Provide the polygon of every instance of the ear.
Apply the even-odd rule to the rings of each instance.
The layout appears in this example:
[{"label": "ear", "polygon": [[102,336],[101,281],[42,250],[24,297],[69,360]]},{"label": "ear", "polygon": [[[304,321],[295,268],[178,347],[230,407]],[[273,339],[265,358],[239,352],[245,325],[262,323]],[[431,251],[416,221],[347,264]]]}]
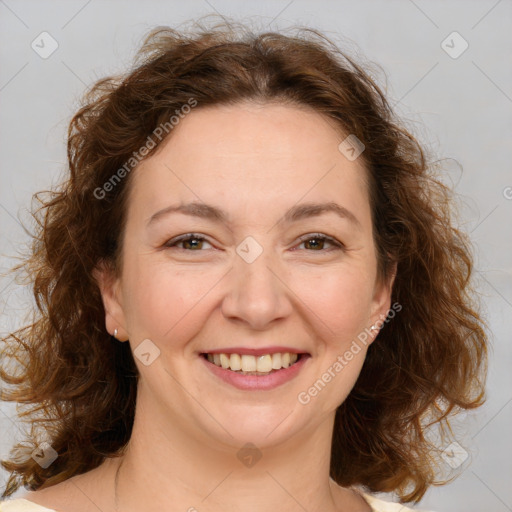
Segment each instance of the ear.
[{"label": "ear", "polygon": [[129,337],[126,327],[126,322],[120,291],[120,279],[116,277],[113,268],[105,262],[101,262],[93,271],[93,275],[98,285],[101,294],[105,312],[105,323],[107,332],[113,336],[117,328],[117,333],[116,338],[120,341],[127,341]]},{"label": "ear", "polygon": [[[393,262],[388,275],[386,278],[378,279],[375,285],[372,303],[371,324],[374,329],[372,330],[373,336],[372,341],[376,338],[380,330],[384,324],[391,306],[391,299],[393,286],[397,271],[397,263]],[[401,305],[398,311],[402,309]]]}]

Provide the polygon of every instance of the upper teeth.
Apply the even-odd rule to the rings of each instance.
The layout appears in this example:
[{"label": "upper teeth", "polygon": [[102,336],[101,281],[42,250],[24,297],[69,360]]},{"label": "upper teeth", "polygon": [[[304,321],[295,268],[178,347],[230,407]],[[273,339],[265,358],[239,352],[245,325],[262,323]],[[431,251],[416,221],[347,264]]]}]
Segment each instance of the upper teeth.
[{"label": "upper teeth", "polygon": [[278,370],[282,368],[287,368],[296,362],[298,358],[297,353],[281,353],[267,354],[258,356],[220,353],[221,354],[207,354],[208,360],[218,366],[235,371],[254,372],[252,371],[263,372],[269,372],[272,370]]}]

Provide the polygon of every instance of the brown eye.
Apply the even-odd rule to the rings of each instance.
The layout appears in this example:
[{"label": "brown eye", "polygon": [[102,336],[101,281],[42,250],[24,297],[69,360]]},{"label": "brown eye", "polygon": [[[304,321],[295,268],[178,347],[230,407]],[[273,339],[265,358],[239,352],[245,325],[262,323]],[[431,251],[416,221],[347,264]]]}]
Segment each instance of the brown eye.
[{"label": "brown eye", "polygon": [[204,237],[192,233],[172,239],[164,245],[169,248],[172,247],[176,247],[181,244],[184,246],[177,248],[182,250],[191,251],[202,251],[204,242],[209,243]]},{"label": "brown eye", "polygon": [[331,237],[325,235],[319,234],[312,234],[306,235],[300,238],[301,242],[300,245],[304,244],[307,250],[315,252],[324,252],[325,245],[326,243],[337,248],[343,248],[343,245],[338,241]]}]

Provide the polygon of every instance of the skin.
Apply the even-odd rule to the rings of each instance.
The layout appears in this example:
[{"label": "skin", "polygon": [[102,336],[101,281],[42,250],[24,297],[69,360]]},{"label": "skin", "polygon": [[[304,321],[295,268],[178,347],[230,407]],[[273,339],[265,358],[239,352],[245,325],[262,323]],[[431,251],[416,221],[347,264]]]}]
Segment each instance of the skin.
[{"label": "skin", "polygon": [[[140,511],[180,510],[261,512],[277,507],[281,510],[370,511],[370,507],[355,491],[339,487],[329,477],[330,445],[336,407],[346,399],[360,372],[366,352],[366,346],[305,406],[296,399],[299,393],[309,389],[363,331],[385,316],[389,308],[392,282],[377,279],[377,265],[365,171],[361,159],[350,162],[337,148],[344,137],[327,118],[311,110],[285,105],[247,103],[196,109],[184,118],[156,153],[141,163],[133,173],[123,245],[123,264],[119,277],[100,267],[96,273],[106,310],[106,329],[136,349],[142,340],[150,339],[161,353],[148,367],[135,358],[140,374],[133,435],[122,457],[110,459],[94,470],[26,497],[34,502],[66,511],[114,511],[113,479],[119,464],[119,511]],[[296,378],[272,390],[243,391],[230,386],[209,372],[198,354],[223,347],[246,346],[256,348],[279,344],[312,354]],[[297,203],[334,201],[354,214],[357,223],[330,213],[287,224],[281,220],[285,212]],[[210,204],[225,210],[232,222],[224,224],[179,213],[164,215],[147,225],[154,213],[170,205],[193,201]],[[261,255],[249,264],[236,253],[236,247],[249,235],[264,249]],[[255,445],[263,456],[249,469],[237,457],[237,453],[248,441]],[[192,232],[204,236],[208,241],[174,246],[165,246],[170,239]],[[318,232],[341,241],[344,248],[310,239],[299,241],[300,236]]]}]

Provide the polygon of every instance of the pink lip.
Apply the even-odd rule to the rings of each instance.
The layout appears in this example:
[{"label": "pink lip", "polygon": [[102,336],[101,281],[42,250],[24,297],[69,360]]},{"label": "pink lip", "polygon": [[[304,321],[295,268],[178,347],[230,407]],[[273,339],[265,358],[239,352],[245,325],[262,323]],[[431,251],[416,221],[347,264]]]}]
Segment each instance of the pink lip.
[{"label": "pink lip", "polygon": [[256,356],[269,354],[280,353],[293,353],[302,354],[307,352],[297,349],[288,347],[280,346],[269,346],[271,347],[266,347],[255,349],[244,347],[238,347],[224,348],[206,351],[201,353],[216,354],[224,353],[227,354],[231,354],[233,353],[243,355],[252,355]]},{"label": "pink lip", "polygon": [[[310,357],[309,355],[302,355],[302,357],[294,364],[287,368],[283,368],[279,370],[264,376],[250,375],[243,375],[230,370],[219,367],[202,356],[200,358],[212,373],[224,381],[241,390],[253,391],[268,390],[275,388],[296,377]],[[232,351],[236,353],[241,353],[234,350]],[[270,352],[263,352],[267,354]]]}]

